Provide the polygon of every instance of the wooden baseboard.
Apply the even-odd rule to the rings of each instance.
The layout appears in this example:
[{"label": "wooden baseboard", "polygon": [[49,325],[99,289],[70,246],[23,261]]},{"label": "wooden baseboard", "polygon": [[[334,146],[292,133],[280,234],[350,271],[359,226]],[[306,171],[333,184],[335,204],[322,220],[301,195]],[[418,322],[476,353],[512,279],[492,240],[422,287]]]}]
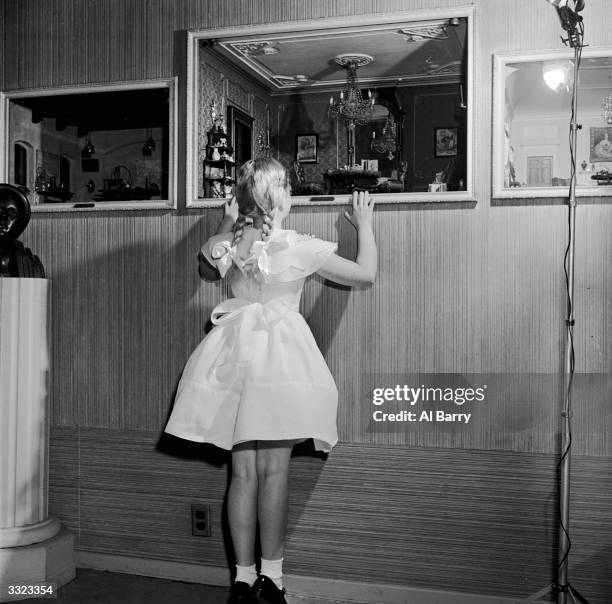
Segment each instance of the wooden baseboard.
[{"label": "wooden baseboard", "polygon": [[[322,578],[313,578],[295,575],[285,575],[284,580],[289,593],[287,597],[289,604],[324,604],[331,601],[351,602],[357,604],[407,604],[417,602],[421,604],[524,604],[525,599],[519,599],[461,592],[433,590],[403,586],[355,582]],[[116,572],[219,586],[229,585],[230,575],[228,568],[142,558],[77,550],[75,554],[77,567]]]}]

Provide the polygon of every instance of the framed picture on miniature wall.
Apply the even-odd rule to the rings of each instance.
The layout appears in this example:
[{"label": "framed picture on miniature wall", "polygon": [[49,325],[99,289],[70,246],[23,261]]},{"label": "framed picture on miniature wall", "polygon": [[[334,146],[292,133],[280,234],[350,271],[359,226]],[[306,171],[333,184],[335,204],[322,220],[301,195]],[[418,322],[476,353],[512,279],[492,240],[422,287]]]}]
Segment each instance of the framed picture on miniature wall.
[{"label": "framed picture on miniature wall", "polygon": [[301,163],[317,163],[318,141],[318,134],[300,134],[296,136],[296,160]]},{"label": "framed picture on miniature wall", "polygon": [[434,153],[435,157],[448,157],[457,155],[457,144],[458,128],[454,127],[439,127],[434,129]]},{"label": "framed picture on miniature wall", "polygon": [[612,162],[612,127],[590,127],[590,149],[589,162]]}]

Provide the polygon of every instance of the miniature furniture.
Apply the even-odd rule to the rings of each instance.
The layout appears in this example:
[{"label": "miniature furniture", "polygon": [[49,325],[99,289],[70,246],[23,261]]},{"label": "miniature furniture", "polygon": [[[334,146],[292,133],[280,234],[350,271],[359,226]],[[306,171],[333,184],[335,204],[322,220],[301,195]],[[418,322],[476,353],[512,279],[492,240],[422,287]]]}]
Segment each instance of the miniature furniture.
[{"label": "miniature furniture", "polygon": [[235,173],[235,163],[232,149],[228,142],[228,136],[222,124],[216,123],[212,129],[207,132],[207,142],[205,158],[203,162],[204,168],[205,196],[209,198],[231,198],[234,193]]},{"label": "miniature furniture", "polygon": [[328,187],[326,182],[316,181],[306,181],[303,165],[299,162],[294,160],[293,164],[295,183],[292,189],[292,195],[326,195]]}]

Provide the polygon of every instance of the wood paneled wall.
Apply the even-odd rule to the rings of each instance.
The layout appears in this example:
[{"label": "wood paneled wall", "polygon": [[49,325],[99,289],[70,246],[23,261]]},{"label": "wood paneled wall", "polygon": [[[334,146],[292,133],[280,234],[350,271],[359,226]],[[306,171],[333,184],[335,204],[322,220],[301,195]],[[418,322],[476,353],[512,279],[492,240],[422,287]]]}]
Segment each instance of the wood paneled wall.
[{"label": "wood paneled wall", "polygon": [[[487,512],[495,539],[480,528],[483,550],[509,565],[506,588],[521,574],[523,555],[505,557],[502,523],[515,523],[523,535],[532,519],[538,526],[535,540],[548,561],[532,562],[537,574],[515,588],[526,596],[535,585],[551,583],[554,546],[548,533],[550,505],[542,500],[532,506],[518,495],[535,482],[549,495],[554,492],[555,476],[549,457],[557,453],[558,403],[554,386],[534,398],[525,395],[522,384],[489,401],[476,422],[463,433],[437,431],[378,433],[367,429],[367,389],[407,374],[456,373],[554,374],[562,368],[564,299],[563,258],[566,242],[566,209],[560,205],[536,205],[527,199],[501,206],[490,199],[492,54],[499,51],[560,48],[558,19],[549,3],[529,0],[476,0],[475,4],[475,165],[477,205],[473,208],[419,205],[378,207],[375,228],[380,250],[380,274],[373,289],[350,291],[311,280],[302,305],[341,390],[339,423],[342,445],[320,471],[342,476],[344,485],[363,484],[351,494],[359,507],[376,509],[380,490],[389,506],[381,518],[392,524],[400,510],[419,505],[473,479],[470,503]],[[204,331],[210,309],[226,294],[222,285],[199,284],[195,271],[195,252],[218,223],[219,211],[35,215],[23,239],[43,260],[53,285],[53,422],[56,438],[51,457],[62,455],[61,435],[79,425],[76,454],[91,458],[109,431],[116,451],[137,451],[132,466],[154,472],[150,445],[163,427],[182,366]],[[307,0],[202,1],[23,0],[4,2],[4,89],[172,76],[183,58],[173,52],[186,29],[464,5],[466,0]],[[605,203],[579,204],[576,245],[576,355],[578,371],[601,373],[600,378],[584,380],[575,397],[575,454],[574,474],[587,467],[576,484],[576,527],[588,538],[574,540],[573,556],[594,594],[577,575],[574,582],[591,598],[599,594],[603,603],[612,591],[602,569],[611,546],[612,520],[604,507],[610,494],[603,476],[612,457],[610,391],[606,376],[612,359],[610,293],[612,207]],[[417,565],[430,587],[447,587],[459,552],[467,553],[460,584],[487,593],[497,590],[500,568],[468,561],[479,554],[469,545],[471,528],[483,519],[468,510],[439,532],[423,513],[402,526],[406,539],[381,559],[390,569],[384,580],[420,584],[405,560],[420,548],[407,537],[415,530],[438,547],[429,570]],[[52,503],[63,518],[76,514],[74,528],[86,537],[80,546],[100,551],[149,551],[121,534],[124,509],[110,510],[107,490],[114,479],[92,464],[88,470],[87,515],[102,509],[109,513],[109,531],[89,530],[84,506],[77,510],[76,491],[61,470],[52,481]],[[302,512],[295,515],[290,560],[314,574],[326,572],[315,560],[327,539],[317,527],[328,510],[304,499]],[[296,208],[290,219],[290,227],[340,242],[341,254],[354,255],[354,233],[336,208]],[[351,538],[352,524],[334,512],[341,558],[361,569],[360,579],[377,581],[381,575],[364,564],[379,525],[373,525],[362,549]],[[430,451],[441,467],[455,456],[465,462],[456,466],[457,484],[429,469],[411,493],[412,476],[405,475],[396,485],[381,469],[404,471]],[[609,44],[607,0],[590,0],[584,13],[588,45]],[[165,494],[148,492],[135,481],[130,500],[132,507],[163,501]],[[219,496],[225,483],[224,466],[206,465]],[[187,537],[162,556],[181,559]],[[296,489],[308,490],[309,469],[295,477]],[[225,565],[218,549],[201,555],[212,564]],[[501,500],[495,477],[502,475],[508,480]],[[168,525],[152,537],[161,540],[178,528]],[[529,468],[519,476],[509,470],[517,460]],[[435,507],[436,520],[444,520],[444,507]],[[134,431],[149,433],[139,445]],[[318,461],[299,460],[305,469]],[[345,577],[347,564],[336,575]]]}]

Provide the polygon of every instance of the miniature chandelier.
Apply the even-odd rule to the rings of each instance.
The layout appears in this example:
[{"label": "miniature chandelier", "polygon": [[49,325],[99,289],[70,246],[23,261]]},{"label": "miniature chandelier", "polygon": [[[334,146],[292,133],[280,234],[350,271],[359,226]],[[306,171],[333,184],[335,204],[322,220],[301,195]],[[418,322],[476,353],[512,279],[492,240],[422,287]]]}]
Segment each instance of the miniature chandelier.
[{"label": "miniature chandelier", "polygon": [[145,143],[142,149],[142,155],[146,157],[151,157],[152,153],[156,148],[156,144],[153,138],[152,133],[152,129],[147,127],[147,138]]},{"label": "miniature chandelier", "polygon": [[91,141],[90,134],[89,132],[88,134],[88,140],[85,146],[84,147],[81,151],[81,158],[91,158],[95,153],[95,148]]},{"label": "miniature chandelier", "polygon": [[371,149],[379,153],[386,153],[387,159],[391,160],[393,159],[397,144],[397,126],[393,116],[389,113],[382,131],[382,141],[376,141],[376,133],[372,131],[372,138],[370,146]]},{"label": "miniature chandelier", "polygon": [[602,100],[603,117],[608,125],[612,125],[612,75],[608,75],[611,82],[611,93],[604,97]]},{"label": "miniature chandelier", "polygon": [[373,112],[374,102],[371,91],[368,91],[368,99],[364,99],[358,86],[357,81],[357,68],[368,64],[374,60],[372,56],[364,54],[353,53],[339,55],[334,58],[335,62],[347,70],[347,79],[338,101],[334,101],[333,96],[330,98],[329,115],[335,117],[342,117],[352,124],[365,125],[369,120]]}]

